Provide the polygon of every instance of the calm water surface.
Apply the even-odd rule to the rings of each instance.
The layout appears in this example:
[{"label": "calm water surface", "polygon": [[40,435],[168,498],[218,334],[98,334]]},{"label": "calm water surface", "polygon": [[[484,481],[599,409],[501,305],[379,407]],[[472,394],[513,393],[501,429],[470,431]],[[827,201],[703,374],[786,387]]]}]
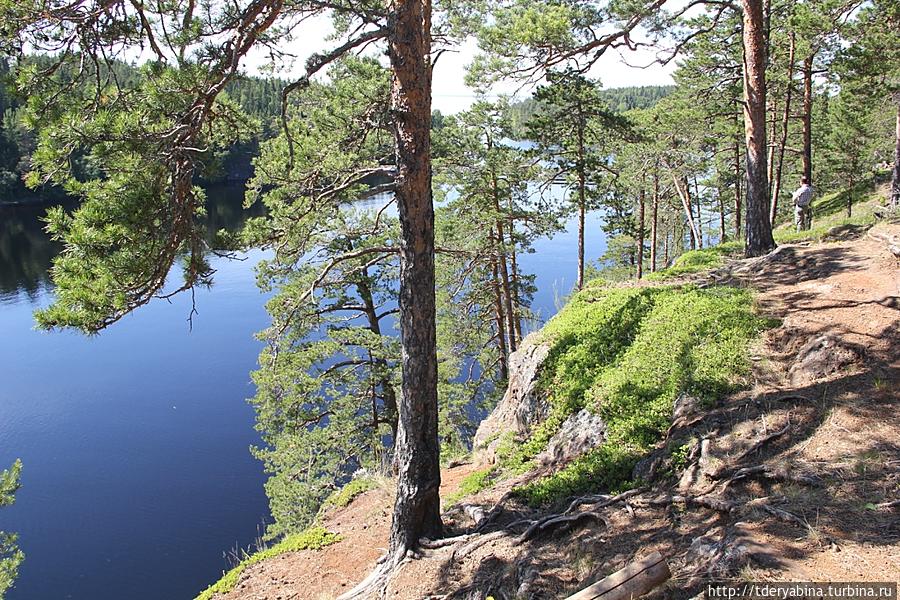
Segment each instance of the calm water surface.
[{"label": "calm water surface", "polygon": [[[249,252],[242,261],[215,260],[216,280],[211,290],[199,290],[192,332],[187,325],[191,299],[184,295],[142,308],[97,337],[88,337],[72,332],[36,332],[32,312],[53,299],[47,270],[58,248],[43,234],[39,208],[0,209],[0,470],[20,456],[24,463],[21,489],[14,506],[0,510],[0,530],[17,531],[26,559],[8,600],[190,600],[228,568],[222,551],[250,544],[268,515],[261,467],[247,451],[256,441],[252,410],[245,400],[254,394],[249,374],[254,369],[259,347],[252,335],[267,325],[263,296],[256,289],[253,269],[263,253]],[[520,257],[523,270],[537,274],[535,307],[545,319],[556,311],[556,300],[570,290],[575,278],[576,235],[572,222],[566,231],[536,243],[536,253]],[[240,190],[211,190],[210,229],[238,228],[247,215],[240,210]],[[593,260],[605,250],[597,214],[588,223],[587,257]]]}]

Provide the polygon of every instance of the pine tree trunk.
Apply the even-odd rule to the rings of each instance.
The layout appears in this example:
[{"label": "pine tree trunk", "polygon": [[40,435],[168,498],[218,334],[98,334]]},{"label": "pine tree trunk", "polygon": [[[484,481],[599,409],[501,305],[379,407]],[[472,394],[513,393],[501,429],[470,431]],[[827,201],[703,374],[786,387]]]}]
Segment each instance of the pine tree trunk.
[{"label": "pine tree trunk", "polygon": [[585,150],[583,136],[583,128],[579,128],[579,151],[578,178],[578,217],[579,221],[578,232],[578,258],[577,289],[582,290],[584,282],[585,229],[586,195],[586,176],[584,164],[584,160]]},{"label": "pine tree trunk", "polygon": [[723,243],[727,241],[726,221],[725,214],[725,203],[723,195],[723,191],[720,186],[717,194],[718,198],[720,223],[720,243]]},{"label": "pine tree trunk", "polygon": [[786,92],[785,103],[782,119],[782,124],[781,135],[778,146],[778,163],[772,188],[770,215],[770,222],[774,228],[777,216],[778,205],[778,201],[781,189],[785,151],[787,143],[793,88],[794,67],[795,55],[795,35],[792,31],[790,35],[789,56],[789,60],[787,76],[788,84]]},{"label": "pine tree trunk", "polygon": [[690,193],[686,180],[680,180],[675,174],[673,170],[671,173],[673,182],[683,207],[686,220],[689,226],[690,242],[690,247],[692,250],[697,248],[697,238],[699,233],[696,228],[693,215],[692,204]]},{"label": "pine tree trunk", "polygon": [[743,175],[741,167],[741,162],[740,143],[738,139],[735,139],[734,148],[735,180],[735,195],[734,199],[735,207],[735,239],[740,240],[742,236],[742,200],[743,196],[741,183],[743,179]]},{"label": "pine tree trunk", "polygon": [[762,0],[742,0],[743,12],[744,95],[744,111],[747,164],[746,222],[745,229],[745,254],[749,257],[766,254],[775,247],[769,216],[769,207],[767,173],[766,113],[766,88],[765,75],[766,53]]},{"label": "pine tree trunk", "polygon": [[494,298],[495,318],[497,333],[497,339],[498,349],[500,356],[500,371],[501,379],[508,380],[508,358],[509,354],[506,341],[506,319],[503,306],[503,301],[499,279],[499,272],[496,248],[496,243],[493,236],[493,231],[489,235],[491,250],[491,270],[492,276],[491,283],[491,287]]},{"label": "pine tree trunk", "polygon": [[435,538],[442,534],[439,497],[440,475],[438,426],[434,238],[430,133],[431,111],[431,0],[395,0],[388,52],[392,71],[391,101],[397,158],[396,197],[401,228],[400,253],[399,315],[402,352],[402,387],[396,455],[398,474],[397,489],[389,545],[389,561],[395,564],[424,537]]},{"label": "pine tree trunk", "polygon": [[510,243],[510,247],[511,287],[513,300],[514,318],[514,336],[520,344],[522,338],[521,320],[522,321],[520,298],[520,287],[518,275],[518,270],[514,220],[511,215],[511,206],[508,222],[508,227]]},{"label": "pine tree trunk", "polygon": [[659,191],[659,182],[658,173],[654,172],[654,191],[652,204],[651,229],[650,267],[652,272],[656,272],[657,268],[657,259],[658,213]]},{"label": "pine tree trunk", "polygon": [[803,102],[803,137],[802,160],[802,174],[807,180],[812,185],[812,106],[813,102],[812,91],[812,82],[814,53],[804,59],[803,68],[804,95]]},{"label": "pine tree trunk", "polygon": [[852,217],[852,211],[853,193],[854,181],[853,170],[851,169],[849,176],[849,184],[847,194],[847,216],[848,218]]},{"label": "pine tree trunk", "polygon": [[702,211],[701,196],[698,181],[696,175],[694,177],[694,184],[696,204],[697,213],[696,217],[697,227],[697,244],[698,248],[702,249],[704,244],[703,240],[702,223]]},{"label": "pine tree trunk", "polygon": [[900,101],[898,101],[896,121],[895,142],[895,159],[892,173],[891,196],[890,201],[892,207],[900,207]]},{"label": "pine tree trunk", "polygon": [[[398,423],[398,411],[396,394],[388,370],[387,362],[382,358],[373,359],[373,367],[383,373],[378,378],[378,384],[381,388],[381,397],[384,404],[383,416],[379,420],[376,413],[376,427],[378,422],[387,423],[391,429],[391,440],[393,444],[397,441]],[[380,322],[370,284],[368,268],[361,271],[361,280],[356,285],[359,296],[362,301],[369,328],[375,335],[382,336]]]},{"label": "pine tree trunk", "polygon": [[508,341],[509,353],[515,352],[517,348],[514,322],[515,318],[513,298],[511,288],[507,256],[504,246],[506,237],[501,212],[498,183],[496,173],[491,173],[491,180],[494,208],[497,214],[496,228],[497,234],[497,259],[500,271],[507,324]]},{"label": "pine tree trunk", "polygon": [[639,198],[638,225],[637,246],[637,263],[636,278],[641,279],[643,275],[644,243],[645,206],[645,192],[642,186],[640,191]]}]

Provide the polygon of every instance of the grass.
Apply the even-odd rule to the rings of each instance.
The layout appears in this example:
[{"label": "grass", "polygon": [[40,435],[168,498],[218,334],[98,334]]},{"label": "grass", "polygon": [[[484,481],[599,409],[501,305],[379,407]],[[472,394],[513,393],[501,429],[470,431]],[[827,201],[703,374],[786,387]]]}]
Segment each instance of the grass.
[{"label": "grass", "polygon": [[677,257],[671,267],[648,274],[645,279],[649,281],[663,281],[694,273],[704,271],[722,266],[726,257],[737,256],[743,252],[743,242],[736,241],[722,243],[716,246],[686,252]]},{"label": "grass", "polygon": [[737,388],[749,368],[748,346],[769,323],[753,314],[751,295],[745,290],[725,288],[666,287],[594,290],[590,288],[578,294],[544,330],[555,343],[541,374],[552,405],[551,415],[517,450],[500,459],[515,466],[540,452],[567,416],[585,407],[601,415],[607,426],[607,442],[553,474],[516,489],[516,494],[532,505],[545,505],[573,495],[601,489],[616,491],[632,486],[630,479],[634,464],[662,438],[670,423],[674,400],[684,392],[710,403]]},{"label": "grass", "polygon": [[314,526],[302,532],[288,536],[283,540],[275,545],[247,556],[236,566],[224,574],[222,578],[197,596],[196,600],[210,600],[214,595],[227,593],[234,588],[244,570],[254,564],[288,552],[304,550],[318,550],[324,547],[337,542],[341,539],[339,535],[329,532],[320,526]]},{"label": "grass", "polygon": [[882,196],[875,188],[872,182],[865,182],[853,187],[854,199],[852,217],[846,217],[847,189],[825,195],[813,201],[813,227],[805,231],[796,231],[792,221],[782,224],[773,231],[776,243],[794,243],[806,241],[819,242],[826,240],[840,230],[862,229],[870,227],[875,223],[874,210],[878,205],[878,201]]},{"label": "grass", "polygon": [[444,506],[450,506],[455,504],[465,497],[472,495],[490,487],[493,480],[494,470],[492,466],[482,470],[474,471],[461,480],[459,488],[455,493],[447,495],[444,499]]},{"label": "grass", "polygon": [[330,495],[323,503],[320,509],[320,513],[337,508],[342,508],[347,506],[357,497],[363,493],[378,487],[378,482],[372,477],[356,477],[345,485]]}]

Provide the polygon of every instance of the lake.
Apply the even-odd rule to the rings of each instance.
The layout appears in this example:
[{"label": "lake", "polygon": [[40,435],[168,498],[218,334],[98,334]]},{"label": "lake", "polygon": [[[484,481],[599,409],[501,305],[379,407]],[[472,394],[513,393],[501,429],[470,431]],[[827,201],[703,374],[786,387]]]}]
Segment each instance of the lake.
[{"label": "lake", "polygon": [[[22,486],[14,506],[0,509],[0,530],[17,532],[26,559],[8,600],[190,600],[229,567],[223,552],[252,544],[269,515],[261,464],[251,457],[247,448],[257,442],[252,409],[246,401],[254,393],[249,374],[255,367],[260,344],[252,336],[267,325],[263,296],[256,287],[254,267],[264,253],[252,250],[239,260],[212,259],[216,272],[213,288],[197,290],[198,312],[189,329],[190,295],[149,304],[97,336],[89,337],[73,332],[35,331],[32,311],[51,302],[53,291],[47,271],[58,248],[42,231],[41,207],[0,208],[0,469],[8,467],[17,456],[23,459]],[[555,313],[557,303],[575,282],[577,231],[573,220],[563,232],[534,244],[537,252],[519,257],[523,271],[537,274],[534,307],[544,319]],[[248,215],[241,208],[242,190],[223,188],[208,191],[210,230],[239,228]],[[606,250],[598,214],[588,216],[586,258],[593,261]]]}]

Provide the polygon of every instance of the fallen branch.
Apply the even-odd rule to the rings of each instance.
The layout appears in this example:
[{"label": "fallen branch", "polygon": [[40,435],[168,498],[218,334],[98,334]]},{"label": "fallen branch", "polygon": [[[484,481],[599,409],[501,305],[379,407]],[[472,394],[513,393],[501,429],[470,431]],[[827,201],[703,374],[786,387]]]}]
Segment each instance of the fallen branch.
[{"label": "fallen branch", "polygon": [[565,600],[629,600],[643,596],[666,581],[671,577],[671,573],[665,560],[660,553],[655,552],[641,560],[633,563],[569,597]]}]

